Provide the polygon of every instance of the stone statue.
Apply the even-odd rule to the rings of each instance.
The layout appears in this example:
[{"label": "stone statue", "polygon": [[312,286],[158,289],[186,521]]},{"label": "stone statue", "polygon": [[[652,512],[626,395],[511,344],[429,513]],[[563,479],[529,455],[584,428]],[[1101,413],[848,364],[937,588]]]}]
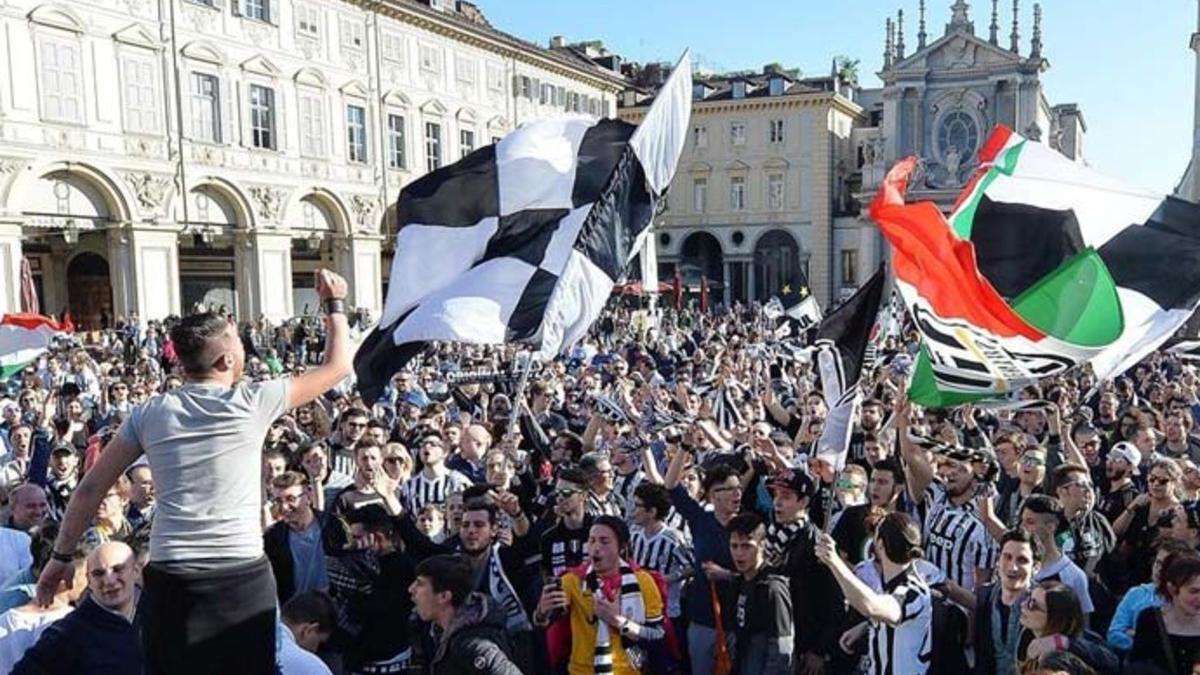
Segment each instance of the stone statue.
[{"label": "stone statue", "polygon": [[952,185],[957,185],[959,182],[958,176],[962,158],[956,145],[951,145],[944,154],[944,165],[948,175],[947,182]]}]

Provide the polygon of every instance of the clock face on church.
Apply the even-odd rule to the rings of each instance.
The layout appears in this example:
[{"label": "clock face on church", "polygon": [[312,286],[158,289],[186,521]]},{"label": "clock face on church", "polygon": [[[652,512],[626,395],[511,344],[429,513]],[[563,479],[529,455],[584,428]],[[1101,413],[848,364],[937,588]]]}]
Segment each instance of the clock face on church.
[{"label": "clock face on church", "polygon": [[980,137],[979,128],[973,117],[967,113],[960,111],[954,111],[946,114],[941,121],[938,131],[938,146],[942,154],[943,163],[947,161],[947,156],[953,154],[953,164],[963,163],[977,152]]}]

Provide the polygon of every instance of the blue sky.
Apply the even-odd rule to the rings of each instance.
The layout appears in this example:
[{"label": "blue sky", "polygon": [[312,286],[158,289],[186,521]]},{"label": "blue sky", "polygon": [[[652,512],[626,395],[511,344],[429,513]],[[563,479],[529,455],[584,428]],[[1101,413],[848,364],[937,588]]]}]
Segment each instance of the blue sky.
[{"label": "blue sky", "polygon": [[[1091,165],[1139,186],[1170,192],[1185,169],[1190,156],[1194,102],[1195,56],[1187,45],[1197,22],[1197,0],[1044,0],[1043,5],[1043,52],[1052,64],[1044,79],[1051,104],[1074,102],[1082,107],[1088,128],[1084,153]],[[861,60],[860,78],[865,86],[878,86],[877,72],[882,62],[885,18],[904,8],[906,40],[910,53],[916,43],[917,0],[651,0],[476,0],[494,26],[544,45],[551,35],[562,34],[572,41],[601,38],[611,50],[637,61],[672,60],[690,46],[702,66],[717,70],[750,69],[775,61],[811,74],[828,72],[833,55],[846,54]],[[927,0],[927,30],[931,40],[943,33],[953,0]],[[986,36],[990,17],[990,0],[971,2],[977,34]],[[1027,52],[1032,29],[1032,0],[1021,0],[1022,52]],[[1002,45],[1011,29],[1011,0],[1000,0]]]}]

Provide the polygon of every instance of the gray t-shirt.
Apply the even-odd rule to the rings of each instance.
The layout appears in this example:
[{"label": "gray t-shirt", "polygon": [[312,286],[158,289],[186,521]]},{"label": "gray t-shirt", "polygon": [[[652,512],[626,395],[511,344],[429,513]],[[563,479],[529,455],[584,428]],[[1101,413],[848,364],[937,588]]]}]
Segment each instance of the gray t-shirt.
[{"label": "gray t-shirt", "polygon": [[287,410],[289,380],[274,380],[231,387],[192,383],[155,397],[133,411],[118,432],[123,440],[137,444],[144,451],[154,477],[157,506],[151,529],[150,560],[159,563],[215,561],[235,562],[256,559],[264,555],[261,525],[262,487],[261,450],[270,424]]}]

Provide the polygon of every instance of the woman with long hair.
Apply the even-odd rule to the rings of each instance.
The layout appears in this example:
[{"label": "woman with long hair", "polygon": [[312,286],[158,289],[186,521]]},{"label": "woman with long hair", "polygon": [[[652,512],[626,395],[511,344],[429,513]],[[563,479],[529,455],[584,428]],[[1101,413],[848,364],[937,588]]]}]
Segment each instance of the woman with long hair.
[{"label": "woman with long hair", "polygon": [[1139,672],[1151,672],[1150,665],[1159,672],[1171,675],[1192,675],[1194,662],[1200,661],[1200,554],[1189,552],[1175,555],[1169,559],[1159,575],[1158,592],[1165,600],[1163,606],[1144,610],[1137,619],[1129,662]]},{"label": "woman with long hair", "polygon": [[1018,662],[1039,661],[1044,655],[1058,651],[1067,651],[1076,656],[1099,673],[1116,673],[1119,668],[1119,660],[1096,635],[1085,631],[1085,619],[1079,599],[1070,587],[1058,581],[1044,581],[1033,588],[1021,609],[1020,622],[1024,632],[1018,645]]}]

